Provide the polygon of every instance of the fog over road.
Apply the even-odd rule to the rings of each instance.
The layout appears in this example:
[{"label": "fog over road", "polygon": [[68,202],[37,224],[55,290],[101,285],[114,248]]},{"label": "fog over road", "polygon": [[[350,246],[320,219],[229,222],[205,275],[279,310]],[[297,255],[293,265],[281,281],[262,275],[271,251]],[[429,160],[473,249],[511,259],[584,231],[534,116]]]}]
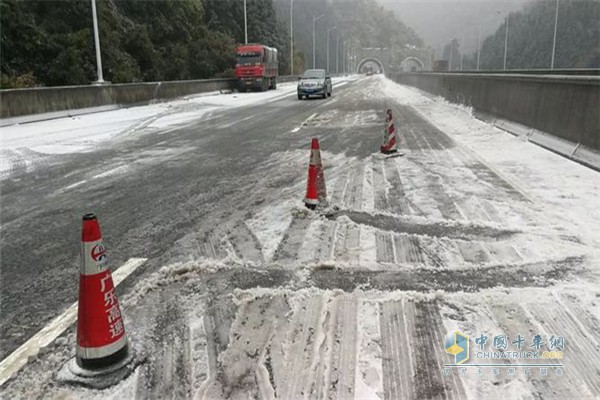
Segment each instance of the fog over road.
[{"label": "fog over road", "polygon": [[[57,370],[74,354],[75,333],[72,327],[2,387],[8,397],[177,398],[499,398],[529,395],[547,398],[594,398],[600,391],[599,303],[600,218],[598,173],[512,136],[474,118],[468,110],[376,76],[334,79],[333,98],[298,101],[294,84],[282,84],[273,92],[205,96],[81,117],[4,128],[2,199],[0,354],[3,359],[77,299],[81,215],[92,210],[98,216],[113,270],[135,256],[149,259],[118,287],[128,337],[145,360],[128,379],[105,392],[55,383]],[[503,365],[498,373],[489,368],[444,368],[455,359],[444,351],[444,335],[457,329],[474,339],[481,334],[492,336],[525,337],[529,348],[535,335],[565,337],[564,358],[527,372],[514,359],[492,360]],[[319,137],[330,205],[320,213],[305,210],[303,202],[311,137]],[[386,107],[392,109],[404,156],[387,158],[377,153],[383,134]],[[475,364],[477,348],[472,340],[471,359]],[[52,143],[43,142],[48,133],[56,135]]]}]

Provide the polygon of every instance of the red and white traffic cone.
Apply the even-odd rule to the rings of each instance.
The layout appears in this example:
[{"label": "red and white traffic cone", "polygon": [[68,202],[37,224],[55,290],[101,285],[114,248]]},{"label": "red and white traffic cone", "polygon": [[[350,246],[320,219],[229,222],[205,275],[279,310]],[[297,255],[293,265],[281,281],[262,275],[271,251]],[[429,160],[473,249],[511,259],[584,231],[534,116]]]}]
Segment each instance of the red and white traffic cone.
[{"label": "red and white traffic cone", "polygon": [[386,128],[384,134],[384,138],[383,143],[380,148],[380,152],[384,154],[391,154],[397,152],[397,142],[396,131],[394,125],[392,113],[391,109],[386,109]]},{"label": "red and white traffic cone", "polygon": [[128,344],[120,309],[107,259],[106,250],[103,244],[102,237],[98,221],[94,214],[87,214],[83,216],[81,264],[78,309],[76,362],[80,367],[91,370],[109,367],[124,360],[128,354]]},{"label": "red and white traffic cone", "polygon": [[318,138],[313,138],[311,144],[311,153],[308,174],[308,178],[306,195],[304,201],[306,207],[314,210],[319,205],[326,201],[326,188],[324,174],[320,154],[320,148]]}]

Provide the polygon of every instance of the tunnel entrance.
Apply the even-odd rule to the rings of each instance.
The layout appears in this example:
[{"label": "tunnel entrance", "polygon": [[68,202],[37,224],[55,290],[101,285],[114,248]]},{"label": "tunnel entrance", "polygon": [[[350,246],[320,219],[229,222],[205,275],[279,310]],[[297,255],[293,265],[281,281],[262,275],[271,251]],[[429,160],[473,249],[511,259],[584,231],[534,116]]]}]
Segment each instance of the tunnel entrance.
[{"label": "tunnel entrance", "polygon": [[385,73],[385,69],[383,63],[379,59],[375,58],[365,58],[359,62],[356,73],[366,73],[370,71],[373,73]]}]

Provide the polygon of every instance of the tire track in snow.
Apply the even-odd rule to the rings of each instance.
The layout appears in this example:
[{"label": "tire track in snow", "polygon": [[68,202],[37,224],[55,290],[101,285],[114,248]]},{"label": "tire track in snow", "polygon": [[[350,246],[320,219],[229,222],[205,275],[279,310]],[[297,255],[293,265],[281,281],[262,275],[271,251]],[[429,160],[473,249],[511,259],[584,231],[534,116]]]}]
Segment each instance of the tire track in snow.
[{"label": "tire track in snow", "polygon": [[233,227],[229,235],[229,240],[236,254],[240,259],[252,261],[261,265],[264,261],[260,242],[244,222],[238,221]]},{"label": "tire track in snow", "polygon": [[337,309],[335,330],[331,336],[334,337],[334,343],[333,358],[331,367],[332,373],[328,398],[337,399],[354,398],[355,388],[356,353],[357,345],[357,299],[352,295],[345,294],[345,295],[337,297],[336,305]]},{"label": "tire track in snow", "polygon": [[346,208],[358,210],[362,210],[363,200],[363,180],[364,170],[363,165],[359,164],[353,168],[351,175],[350,181],[345,193],[342,204],[346,206]]},{"label": "tire track in snow", "polygon": [[395,213],[402,215],[410,215],[412,214],[410,206],[405,194],[396,159],[393,158],[384,160],[384,175],[386,180],[390,186],[388,193],[388,201],[390,205],[390,210]]},{"label": "tire track in snow", "polygon": [[385,174],[384,161],[375,159],[373,162],[373,176],[374,198],[374,206],[376,210],[381,211],[392,211],[389,203],[387,194],[388,192],[387,182]]},{"label": "tire track in snow", "polygon": [[275,334],[277,338],[285,338],[285,342],[278,344],[284,348],[284,367],[287,379],[281,381],[277,388],[277,396],[282,399],[305,398],[309,396],[314,380],[315,369],[311,369],[314,359],[319,357],[318,349],[321,343],[317,342],[322,327],[320,323],[324,312],[324,298],[320,295],[311,295],[306,298],[301,299],[297,307],[293,309],[292,317],[288,324],[283,325],[283,330],[278,330]]},{"label": "tire track in snow", "polygon": [[360,226],[353,223],[347,220],[337,222],[337,228],[335,237],[334,254],[335,261],[340,261],[354,266],[358,266],[360,259]]},{"label": "tire track in snow", "polygon": [[294,218],[283,236],[282,240],[274,254],[273,261],[278,261],[287,264],[292,264],[297,262],[299,252],[304,242],[304,239],[308,228],[311,223],[311,220],[306,218]]},{"label": "tire track in snow", "polygon": [[[442,351],[443,336],[441,318],[437,305],[430,302],[417,302],[415,306],[415,339],[417,343],[414,347],[416,351],[415,390],[417,398],[425,398],[460,399],[465,397],[465,392],[460,379],[455,373],[448,377],[442,375],[443,365],[446,356]],[[429,349],[433,347],[433,353]]]},{"label": "tire track in snow", "polygon": [[418,237],[405,235],[393,235],[394,246],[397,262],[408,264],[424,264],[425,260],[420,246]]},{"label": "tire track in snow", "polygon": [[[600,358],[600,351],[597,340],[593,333],[600,331],[600,326],[596,326],[591,332],[584,328],[578,321],[589,320],[591,316],[579,312],[573,313],[568,302],[562,301],[555,307],[548,309],[547,305],[541,305],[533,303],[528,304],[526,309],[530,318],[536,322],[544,332],[537,332],[544,336],[545,340],[552,335],[564,337],[566,332],[570,333],[565,339],[565,357],[562,361],[568,374],[576,376],[582,381],[587,390],[579,393],[582,398],[588,395],[600,393],[600,367],[597,362]],[[562,385],[562,381],[547,380],[551,390],[554,385]],[[549,350],[548,343],[545,348]]]},{"label": "tire track in snow", "polygon": [[375,235],[376,241],[377,257],[377,261],[381,263],[396,263],[394,247],[392,234],[388,232],[376,231]]}]

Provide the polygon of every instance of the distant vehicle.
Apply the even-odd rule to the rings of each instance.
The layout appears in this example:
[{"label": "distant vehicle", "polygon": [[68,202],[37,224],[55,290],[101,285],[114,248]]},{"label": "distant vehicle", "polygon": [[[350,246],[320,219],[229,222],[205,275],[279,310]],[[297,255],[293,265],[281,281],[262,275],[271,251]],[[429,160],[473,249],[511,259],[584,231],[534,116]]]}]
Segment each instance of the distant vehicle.
[{"label": "distant vehicle", "polygon": [[324,98],[332,95],[332,82],[330,77],[324,69],[310,69],[305,71],[299,79],[297,89],[298,99],[301,100],[305,97],[309,97],[313,95],[318,95]]},{"label": "distant vehicle", "polygon": [[265,91],[269,89],[276,89],[278,72],[278,54],[277,49],[259,44],[249,44],[238,46],[236,53],[235,75],[238,80],[239,90],[244,91],[251,89],[257,89],[261,91]]}]

